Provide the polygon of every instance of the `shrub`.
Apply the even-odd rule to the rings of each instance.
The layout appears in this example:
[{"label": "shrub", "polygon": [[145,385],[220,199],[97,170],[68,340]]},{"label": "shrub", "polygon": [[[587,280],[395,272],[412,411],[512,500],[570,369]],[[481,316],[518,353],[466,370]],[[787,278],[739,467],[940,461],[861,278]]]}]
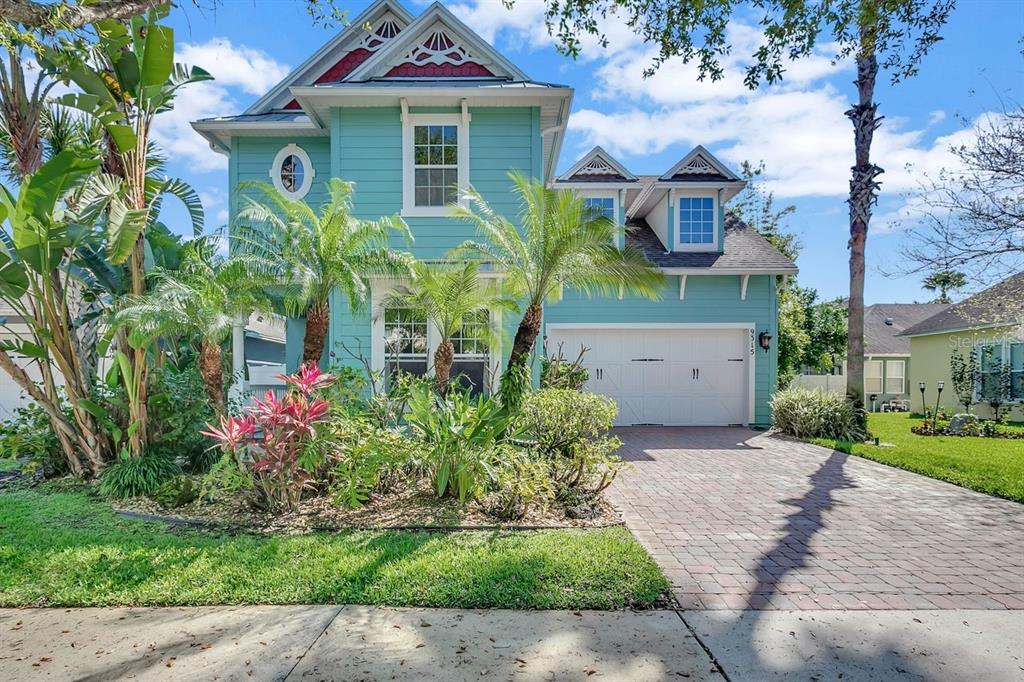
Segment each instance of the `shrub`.
[{"label": "shrub", "polygon": [[59,476],[68,472],[68,464],[48,416],[37,404],[30,403],[17,409],[15,419],[0,426],[0,459],[27,457],[33,469],[41,469],[45,477]]},{"label": "shrub", "polygon": [[526,453],[508,445],[499,445],[494,452],[495,463],[491,475],[491,492],[487,495],[484,506],[488,513],[498,518],[511,520],[523,518],[534,505],[545,505],[554,496],[554,485],[546,462],[531,457]]},{"label": "shrub", "polygon": [[[242,451],[222,451],[219,458],[203,477],[201,483],[200,497],[207,501],[214,501],[241,493],[251,493],[255,487],[255,482],[249,468],[237,457]],[[215,453],[217,448],[211,448]]]},{"label": "shrub", "polygon": [[[333,383],[333,377],[323,373],[314,365],[306,365],[294,374],[283,377],[290,388],[283,399],[278,399],[270,390],[262,400],[255,399],[243,418],[223,417],[219,428],[210,427],[202,432],[221,443],[223,449],[236,455],[236,461],[242,461],[237,450],[245,447],[251,461],[257,488],[262,495],[261,501],[270,509],[294,509],[300,500],[304,489],[312,480],[311,472],[324,463],[323,441],[318,438],[317,426],[327,419],[329,404],[314,394]],[[258,430],[263,438],[253,438]]]},{"label": "shrub", "polygon": [[366,502],[375,489],[388,489],[393,485],[410,459],[414,446],[410,440],[396,431],[380,428],[364,417],[354,417],[338,423],[335,427],[335,436],[341,448],[331,464],[329,489],[336,503],[351,508],[358,508]]},{"label": "shrub", "polygon": [[617,410],[615,402],[608,397],[591,393],[581,393],[574,390],[550,388],[538,391],[528,396],[522,407],[520,421],[525,435],[532,440],[537,447],[544,452],[571,455],[571,450],[583,441],[597,438],[613,426]]},{"label": "shrub", "polygon": [[507,367],[501,378],[498,399],[503,405],[511,411],[517,411],[530,391],[532,381],[531,372],[529,366],[516,364]]},{"label": "shrub", "polygon": [[104,471],[100,479],[100,492],[107,497],[122,498],[145,496],[152,494],[164,483],[181,473],[180,467],[171,459],[159,453],[146,452],[140,457],[135,458],[124,455]]},{"label": "shrub", "polygon": [[176,460],[184,470],[196,473],[206,472],[218,460],[218,452],[210,450],[208,440],[196,430],[196,424],[204,424],[214,419],[214,413],[209,404],[197,366],[194,363],[181,371],[169,365],[153,370],[150,381],[151,385],[147,403],[153,446]]},{"label": "shrub", "polygon": [[856,442],[863,441],[867,436],[860,425],[863,421],[859,417],[857,409],[841,394],[793,387],[779,391],[774,394],[770,403],[775,427],[784,433],[801,438],[823,438]]},{"label": "shrub", "polygon": [[425,464],[438,497],[455,496],[461,502],[477,497],[483,488],[493,459],[493,449],[500,439],[507,437],[512,420],[511,413],[496,401],[482,396],[473,399],[468,392],[452,390],[445,399],[424,386],[418,386],[412,390],[407,420],[425,447]]},{"label": "shrub", "polygon": [[179,475],[167,481],[157,488],[151,495],[152,499],[165,508],[176,508],[189,504],[200,497],[200,489],[190,477],[183,475]]},{"label": "shrub", "polygon": [[540,382],[541,388],[556,388],[580,391],[589,378],[589,371],[581,364],[586,349],[582,349],[576,360],[570,363],[561,355],[561,346],[556,355],[542,357]]},{"label": "shrub", "polygon": [[618,438],[603,435],[614,425],[617,408],[613,400],[605,396],[565,389],[542,389],[528,397],[523,406],[520,419],[524,435],[528,438],[539,455],[547,459],[554,479],[560,488],[580,488],[596,493],[608,488],[623,464],[615,453],[622,444]]}]

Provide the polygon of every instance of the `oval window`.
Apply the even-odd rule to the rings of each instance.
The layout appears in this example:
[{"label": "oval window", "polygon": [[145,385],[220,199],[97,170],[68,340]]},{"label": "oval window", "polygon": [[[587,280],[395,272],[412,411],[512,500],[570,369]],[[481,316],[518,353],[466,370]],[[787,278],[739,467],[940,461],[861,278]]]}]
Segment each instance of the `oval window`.
[{"label": "oval window", "polygon": [[296,145],[289,144],[278,152],[270,173],[274,186],[287,197],[294,199],[302,198],[309,190],[315,172],[305,151]]}]

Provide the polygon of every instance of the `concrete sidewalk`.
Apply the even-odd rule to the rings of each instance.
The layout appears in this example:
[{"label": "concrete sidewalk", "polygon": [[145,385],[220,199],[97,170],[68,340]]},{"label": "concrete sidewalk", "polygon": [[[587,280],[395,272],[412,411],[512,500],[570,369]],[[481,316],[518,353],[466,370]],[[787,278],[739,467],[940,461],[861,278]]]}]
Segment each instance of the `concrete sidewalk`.
[{"label": "concrete sidewalk", "polygon": [[238,680],[605,680],[720,680],[755,681],[774,679],[917,680],[975,679],[995,682],[1020,679],[1024,671],[1024,611],[650,611],[644,612],[488,611],[321,606],[263,606],[117,609],[46,609],[0,610],[0,680],[109,680],[113,679]]}]

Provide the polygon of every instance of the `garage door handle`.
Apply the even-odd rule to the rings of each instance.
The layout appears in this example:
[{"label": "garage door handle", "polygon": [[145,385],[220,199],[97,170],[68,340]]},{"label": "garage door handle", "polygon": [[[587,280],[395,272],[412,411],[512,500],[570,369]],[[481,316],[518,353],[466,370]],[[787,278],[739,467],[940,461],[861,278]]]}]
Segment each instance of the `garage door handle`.
[{"label": "garage door handle", "polygon": [[630,360],[632,362],[663,362],[665,358],[635,358]]},{"label": "garage door handle", "polygon": [[743,362],[743,359],[741,358],[731,358],[727,360],[731,362]]}]

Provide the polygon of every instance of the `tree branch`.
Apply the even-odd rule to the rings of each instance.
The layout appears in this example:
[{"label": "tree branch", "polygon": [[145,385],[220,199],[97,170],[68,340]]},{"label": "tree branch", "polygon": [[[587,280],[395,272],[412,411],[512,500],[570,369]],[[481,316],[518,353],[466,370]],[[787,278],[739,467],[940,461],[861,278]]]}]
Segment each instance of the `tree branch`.
[{"label": "tree branch", "polygon": [[34,28],[54,28],[77,29],[103,19],[116,19],[121,20],[142,14],[149,10],[166,3],[168,0],[97,0],[88,4],[74,4],[67,2],[47,3],[30,0],[0,0],[0,15],[9,22],[22,24]]}]

